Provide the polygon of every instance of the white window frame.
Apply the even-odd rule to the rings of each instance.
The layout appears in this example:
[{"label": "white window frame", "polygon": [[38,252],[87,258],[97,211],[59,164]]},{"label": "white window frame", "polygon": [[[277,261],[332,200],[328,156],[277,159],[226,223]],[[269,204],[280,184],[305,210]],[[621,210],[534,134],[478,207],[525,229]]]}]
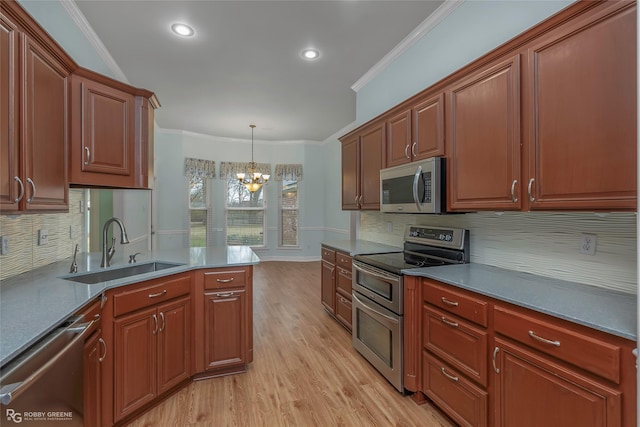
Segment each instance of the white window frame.
[{"label": "white window frame", "polygon": [[[211,230],[211,222],[212,220],[210,206],[210,198],[209,196],[211,184],[211,179],[204,177],[194,177],[190,178],[187,178],[188,204],[188,209],[187,209],[189,225],[188,231],[189,247],[192,247],[191,219],[191,211],[205,211],[206,222],[205,229],[205,246],[209,246],[212,239]],[[190,194],[191,194],[191,179],[202,179],[204,186],[204,207],[192,207]]]},{"label": "white window frame", "polygon": [[[300,249],[300,235],[299,231],[300,227],[300,181],[296,180],[283,180],[278,182],[278,249]],[[296,245],[283,245],[283,213],[286,211],[296,211],[298,222],[296,230]],[[282,195],[285,182],[296,182],[297,192],[297,206],[295,209],[291,208],[287,208],[283,206],[283,199]]]},{"label": "white window frame", "polygon": [[255,248],[267,248],[267,192],[265,186],[262,187],[263,207],[231,207],[227,206],[229,186],[230,182],[237,184],[237,180],[234,178],[229,178],[225,183],[224,198],[225,220],[224,226],[225,232],[225,244],[229,246],[228,237],[229,232],[228,221],[228,215],[229,211],[263,211],[262,236],[262,244],[258,245],[246,245]]}]

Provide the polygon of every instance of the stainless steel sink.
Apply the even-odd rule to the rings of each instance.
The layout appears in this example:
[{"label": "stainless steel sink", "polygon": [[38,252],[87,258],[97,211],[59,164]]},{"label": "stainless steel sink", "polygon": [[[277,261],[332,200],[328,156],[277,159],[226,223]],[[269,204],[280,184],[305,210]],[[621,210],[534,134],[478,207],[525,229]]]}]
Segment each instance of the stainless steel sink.
[{"label": "stainless steel sink", "polygon": [[62,277],[63,279],[88,284],[93,284],[106,281],[119,279],[166,269],[180,266],[185,264],[155,261],[157,262],[141,263],[119,268],[111,268],[95,272]]}]

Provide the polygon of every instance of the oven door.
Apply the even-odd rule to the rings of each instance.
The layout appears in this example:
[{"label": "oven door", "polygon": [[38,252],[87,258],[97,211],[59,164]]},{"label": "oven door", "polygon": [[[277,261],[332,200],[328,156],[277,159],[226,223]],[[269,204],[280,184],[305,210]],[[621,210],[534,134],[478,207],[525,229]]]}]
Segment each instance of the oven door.
[{"label": "oven door", "polygon": [[403,301],[402,276],[391,273],[385,271],[362,262],[354,260],[352,264],[352,289],[356,291],[395,313],[403,315]]},{"label": "oven door", "polygon": [[357,292],[352,292],[352,341],[354,348],[368,360],[398,391],[403,392],[402,355],[403,317],[396,314],[380,306]]}]

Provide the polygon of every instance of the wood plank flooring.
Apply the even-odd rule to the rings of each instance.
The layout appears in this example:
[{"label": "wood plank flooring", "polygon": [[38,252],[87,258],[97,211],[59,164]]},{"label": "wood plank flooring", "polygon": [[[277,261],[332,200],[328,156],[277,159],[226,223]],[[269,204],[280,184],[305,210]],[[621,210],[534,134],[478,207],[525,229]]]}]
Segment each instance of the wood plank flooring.
[{"label": "wood plank flooring", "polygon": [[324,311],[320,302],[320,262],[264,262],[254,267],[254,360],[246,373],[194,382],[129,424],[130,427],[243,426],[299,426],[401,426],[452,427],[455,425],[429,404],[417,405],[408,397],[400,394],[368,363],[352,348],[350,334]]}]

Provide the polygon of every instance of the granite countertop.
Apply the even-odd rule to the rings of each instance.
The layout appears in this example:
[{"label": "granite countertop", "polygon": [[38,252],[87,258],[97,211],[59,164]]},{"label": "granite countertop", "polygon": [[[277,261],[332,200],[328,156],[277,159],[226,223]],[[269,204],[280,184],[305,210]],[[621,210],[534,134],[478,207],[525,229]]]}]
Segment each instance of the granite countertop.
[{"label": "granite countertop", "polygon": [[635,294],[624,293],[579,283],[554,279],[521,272],[513,271],[487,265],[470,263],[465,264],[403,270],[405,275],[426,277],[503,301],[511,303],[635,341],[637,337],[637,298]]},{"label": "granite countertop", "polygon": [[[179,266],[159,271],[89,285],[66,280],[61,277],[70,276],[71,259],[54,263],[8,279],[0,281],[0,366],[2,366],[59,325],[89,302],[95,299],[105,290],[134,283],[200,268],[216,268],[237,265],[253,265],[261,262],[256,254],[246,245],[214,248],[189,248],[158,251],[138,255],[138,264],[153,261],[162,261],[183,264]],[[77,256],[78,274],[100,271],[101,253],[84,253]],[[128,258],[123,253],[114,255],[110,269],[128,266]]]},{"label": "granite countertop", "polygon": [[404,248],[363,240],[334,240],[330,241],[322,242],[322,245],[330,247],[334,249],[348,253],[352,256],[364,254],[387,253],[398,252],[402,252]]}]

